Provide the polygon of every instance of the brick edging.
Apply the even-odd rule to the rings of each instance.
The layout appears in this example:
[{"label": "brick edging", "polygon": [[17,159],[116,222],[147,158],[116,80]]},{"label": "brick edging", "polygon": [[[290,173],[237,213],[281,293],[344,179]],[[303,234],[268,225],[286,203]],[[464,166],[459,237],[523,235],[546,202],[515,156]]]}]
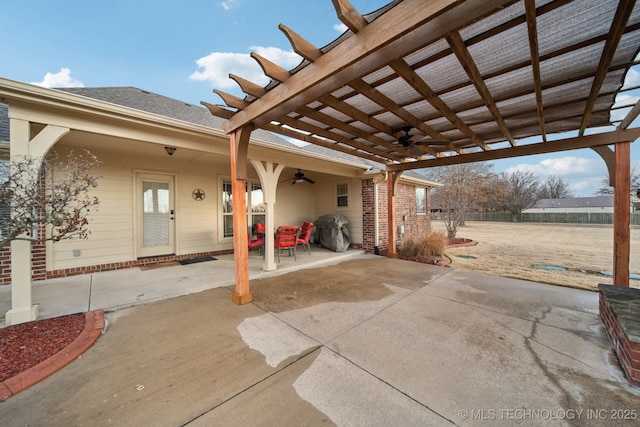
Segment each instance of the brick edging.
[{"label": "brick edging", "polygon": [[89,348],[93,345],[105,328],[104,314],[102,310],[96,310],[85,313],[85,326],[83,330],[77,338],[67,346],[49,358],[35,366],[28,369],[15,376],[0,383],[0,402],[16,394],[37,383],[58,371],[76,359]]}]

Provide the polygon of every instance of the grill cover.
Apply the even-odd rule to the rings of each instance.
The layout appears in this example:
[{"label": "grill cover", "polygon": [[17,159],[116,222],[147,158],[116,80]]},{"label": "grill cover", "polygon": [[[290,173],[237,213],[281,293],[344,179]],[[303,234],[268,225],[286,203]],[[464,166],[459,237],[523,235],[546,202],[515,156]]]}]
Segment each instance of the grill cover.
[{"label": "grill cover", "polygon": [[321,246],[336,252],[343,252],[347,250],[350,245],[350,233],[346,225],[349,223],[348,219],[341,215],[337,214],[327,214],[319,217],[314,223],[316,227],[316,240]]}]

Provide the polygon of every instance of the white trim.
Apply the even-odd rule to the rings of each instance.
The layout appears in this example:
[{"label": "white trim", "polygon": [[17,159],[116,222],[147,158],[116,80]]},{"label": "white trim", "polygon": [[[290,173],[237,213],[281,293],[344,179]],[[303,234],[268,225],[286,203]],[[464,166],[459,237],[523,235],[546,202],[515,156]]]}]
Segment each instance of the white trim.
[{"label": "white trim", "polygon": [[[167,255],[179,253],[178,246],[179,236],[177,222],[179,213],[177,197],[178,191],[178,179],[177,174],[165,172],[134,170],[134,190],[133,219],[134,217],[133,227],[134,231],[133,236],[133,250],[135,259],[142,257]],[[143,236],[141,227],[140,227],[142,219],[139,209],[142,205],[140,186],[145,177],[152,179],[170,179],[169,186],[170,204],[169,208],[175,213],[171,214],[170,225],[168,250],[161,253],[143,253],[142,242]]]}]

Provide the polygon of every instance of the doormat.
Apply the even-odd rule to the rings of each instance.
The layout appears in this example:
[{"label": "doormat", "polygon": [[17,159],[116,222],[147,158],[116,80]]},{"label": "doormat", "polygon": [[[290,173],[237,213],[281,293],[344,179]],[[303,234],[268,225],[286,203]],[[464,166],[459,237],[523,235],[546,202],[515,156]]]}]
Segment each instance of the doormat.
[{"label": "doormat", "polygon": [[169,262],[154,263],[150,264],[146,264],[142,266],[140,266],[140,270],[149,270],[179,265],[179,263],[175,261],[167,261]]},{"label": "doormat", "polygon": [[181,265],[185,265],[203,262],[216,260],[216,258],[212,257],[201,257],[203,258],[199,258],[187,259],[178,261]]}]

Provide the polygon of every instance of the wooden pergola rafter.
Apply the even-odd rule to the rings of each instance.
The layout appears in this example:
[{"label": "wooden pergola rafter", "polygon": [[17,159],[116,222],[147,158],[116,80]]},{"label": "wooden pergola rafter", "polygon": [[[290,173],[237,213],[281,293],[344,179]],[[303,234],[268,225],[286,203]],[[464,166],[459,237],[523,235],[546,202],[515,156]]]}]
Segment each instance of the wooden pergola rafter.
[{"label": "wooden pergola rafter", "polygon": [[[640,131],[629,124],[640,112],[637,104],[616,129],[611,114],[616,95],[622,91],[624,75],[636,62],[636,54],[640,46],[640,12],[634,0],[613,0],[597,2],[558,0],[538,4],[537,0],[395,0],[376,12],[363,16],[346,0],[333,0],[337,18],[347,26],[347,32],[326,47],[319,48],[282,23],[279,27],[303,62],[292,70],[286,70],[263,57],[251,54],[272,81],[265,88],[232,75],[247,96],[243,100],[216,90],[228,107],[223,108],[203,102],[214,115],[227,119],[222,129],[231,135],[233,149],[242,153],[245,133],[260,128],[376,162],[389,173],[389,253],[395,253],[393,194],[398,175],[405,170],[590,147],[601,155],[611,172],[610,182],[616,182],[616,210],[629,209],[623,181],[630,181],[621,163],[628,162],[628,145],[640,135]],[[628,235],[626,250],[615,254],[614,281],[621,284],[628,279]],[[602,126],[611,131],[588,136],[588,130]],[[558,138],[558,133],[577,131],[578,137]],[[538,136],[540,142],[519,144],[523,138]],[[624,237],[623,216],[615,231]],[[239,168],[236,179],[246,178],[246,172]]]}]

